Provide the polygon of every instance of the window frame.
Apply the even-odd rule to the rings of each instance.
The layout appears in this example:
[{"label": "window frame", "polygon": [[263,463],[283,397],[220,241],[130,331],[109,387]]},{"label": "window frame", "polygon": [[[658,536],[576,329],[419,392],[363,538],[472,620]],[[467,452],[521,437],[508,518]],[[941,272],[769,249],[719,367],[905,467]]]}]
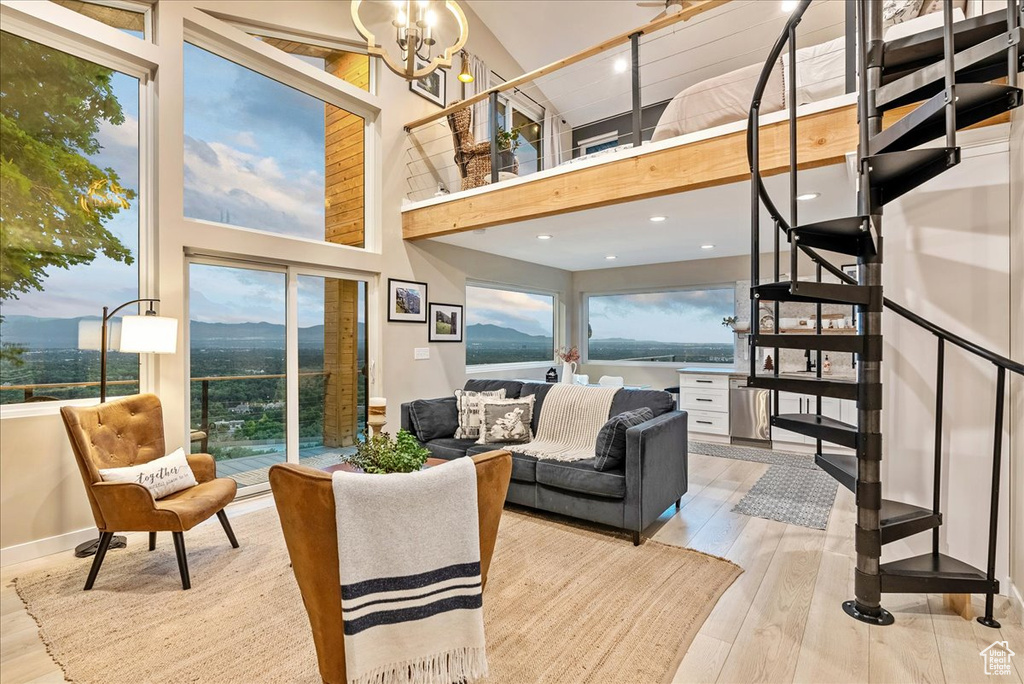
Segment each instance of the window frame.
[{"label": "window frame", "polygon": [[[155,298],[155,207],[153,200],[155,188],[156,104],[155,74],[157,65],[152,44],[59,5],[47,2],[29,12],[4,4],[0,8],[4,31],[16,36],[100,65],[138,80],[139,134],[139,182],[137,202],[139,218],[138,237],[138,252],[136,260],[139,298]],[[100,403],[99,396],[48,402],[0,404],[0,419],[26,417],[56,414],[62,406],[92,406]],[[152,354],[139,354],[139,392],[154,392],[156,387],[157,366]],[[97,314],[104,305],[117,306],[120,302],[96,302]]]},{"label": "window frame", "polygon": [[[720,289],[735,292],[736,282],[689,285],[681,287],[676,286],[649,288],[636,288],[580,293],[580,338],[589,328],[590,319],[589,302],[592,297],[631,295],[716,290]],[[590,357],[590,341],[589,336],[580,348],[581,364],[591,364],[605,366],[645,367],[662,368],[679,368],[698,367],[730,369],[736,367],[738,359],[735,353],[735,333],[734,336],[734,359],[732,363],[655,361],[637,361],[594,359]]]},{"label": "window frame", "polygon": [[560,296],[558,292],[541,288],[529,288],[521,286],[482,280],[467,279],[464,286],[467,290],[471,287],[505,291],[544,296],[550,296],[552,300],[552,354],[550,360],[543,361],[508,362],[485,364],[465,364],[465,353],[468,349],[468,317],[469,313],[468,298],[464,296],[464,304],[466,312],[466,325],[467,331],[464,337],[464,363],[467,375],[503,371],[533,369],[544,367],[550,367],[554,365],[554,351],[564,343],[562,334]]},{"label": "window frame", "polygon": [[[383,239],[382,213],[375,198],[381,196],[383,187],[380,106],[375,95],[354,86],[294,56],[265,43],[241,28],[191,7],[183,12],[182,40],[244,68],[360,117],[364,122],[363,135],[364,147],[363,182],[364,192],[364,224],[363,247],[357,247],[277,233],[259,229],[182,216],[182,220],[187,224],[218,226],[234,230],[242,230],[359,254],[381,254]],[[376,80],[371,67],[371,87]],[[274,29],[261,27],[266,32]]]}]

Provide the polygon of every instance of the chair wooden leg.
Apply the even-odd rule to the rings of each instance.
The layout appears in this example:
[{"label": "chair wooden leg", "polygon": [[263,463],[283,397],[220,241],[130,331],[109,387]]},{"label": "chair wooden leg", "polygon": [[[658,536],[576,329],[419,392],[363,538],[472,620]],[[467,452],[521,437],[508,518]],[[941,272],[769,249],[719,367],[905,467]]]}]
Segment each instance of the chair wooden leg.
[{"label": "chair wooden leg", "polygon": [[217,516],[228,538],[230,543],[233,548],[238,548],[239,545],[233,531],[228,518],[224,510],[223,509],[217,512]]},{"label": "chair wooden leg", "polygon": [[84,590],[91,590],[93,586],[106,553],[114,535],[114,532],[101,532],[98,547],[94,557]]},{"label": "chair wooden leg", "polygon": [[157,532],[149,532],[149,551],[155,550],[156,546],[156,542]]},{"label": "chair wooden leg", "polygon": [[183,590],[187,590],[191,587],[186,555],[183,532],[172,532],[173,540],[182,583]]}]

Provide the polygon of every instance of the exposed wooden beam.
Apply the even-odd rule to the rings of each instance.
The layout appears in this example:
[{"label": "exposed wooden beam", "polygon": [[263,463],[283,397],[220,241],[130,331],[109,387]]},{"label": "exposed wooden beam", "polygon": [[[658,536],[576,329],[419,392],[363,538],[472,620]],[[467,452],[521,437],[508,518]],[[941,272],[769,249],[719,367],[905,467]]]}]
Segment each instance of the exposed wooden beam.
[{"label": "exposed wooden beam", "polygon": [[668,14],[641,26],[620,34],[572,55],[539,68],[472,96],[431,114],[406,124],[404,129],[408,132],[415,128],[442,119],[452,112],[460,110],[487,99],[492,92],[502,92],[522,86],[536,79],[629,42],[632,35],[639,33],[643,35],[655,32],[673,24],[683,21],[725,4],[731,0],[694,0],[691,4],[675,14]]},{"label": "exposed wooden beam", "polygon": [[[403,237],[409,240],[431,238],[478,229],[747,180],[749,180],[745,130],[721,136],[597,165],[403,212]],[[840,163],[857,147],[858,132],[855,104],[800,117],[798,129],[798,156],[800,170]],[[787,172],[789,167],[788,120],[761,126],[761,171],[764,176]],[[911,105],[886,114],[886,124],[892,124],[915,107]],[[994,125],[1008,120],[1007,114],[978,125]]]}]

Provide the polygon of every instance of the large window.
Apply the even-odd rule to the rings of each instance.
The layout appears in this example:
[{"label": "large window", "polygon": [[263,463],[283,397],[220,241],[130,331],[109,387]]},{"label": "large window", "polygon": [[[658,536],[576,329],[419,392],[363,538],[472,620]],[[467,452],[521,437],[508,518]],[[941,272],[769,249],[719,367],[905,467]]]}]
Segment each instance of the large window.
[{"label": "large window", "polygon": [[588,361],[631,361],[689,363],[732,363],[734,359],[734,336],[732,328],[723,325],[723,318],[735,316],[735,296],[733,287],[677,291],[588,296],[586,300],[588,323]]},{"label": "large window", "polygon": [[554,349],[554,299],[552,295],[509,290],[486,286],[466,286],[466,362],[467,366],[528,362],[552,362]]},{"label": "large window", "polygon": [[[185,86],[185,156],[184,213],[188,217],[287,235],[361,247],[364,243],[364,119],[191,44],[184,45]],[[325,66],[340,73],[352,66],[327,60]]]},{"label": "large window", "polygon": [[[98,397],[100,347],[79,331],[95,328],[103,306],[114,307],[139,296],[139,80],[94,63],[5,32],[0,35],[0,126],[0,343],[0,404]],[[110,396],[138,392],[139,355],[112,352],[109,359]]]},{"label": "large window", "polygon": [[[366,383],[366,282],[321,276],[273,265],[257,269],[226,264],[193,262],[190,266],[190,307],[191,421],[194,449],[212,454],[218,462],[218,474],[234,478],[240,486],[264,486],[271,465],[289,460],[320,466],[338,463],[342,455],[351,451],[365,429]],[[291,412],[288,398],[290,385],[296,387],[297,411]],[[287,343],[289,325],[295,327],[296,348],[289,351]],[[293,314],[289,314],[287,283],[294,285]],[[289,369],[289,354],[295,354],[297,374]]]}]

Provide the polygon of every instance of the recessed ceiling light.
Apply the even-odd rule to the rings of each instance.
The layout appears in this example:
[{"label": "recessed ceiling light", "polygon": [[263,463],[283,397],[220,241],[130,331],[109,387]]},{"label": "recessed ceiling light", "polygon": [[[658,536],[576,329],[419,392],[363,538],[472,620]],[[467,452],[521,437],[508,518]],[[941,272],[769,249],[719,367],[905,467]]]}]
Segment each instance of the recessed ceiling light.
[{"label": "recessed ceiling light", "polygon": [[616,73],[624,73],[629,67],[629,62],[625,58],[619,57],[621,58],[616,59],[613,65],[613,67]]},{"label": "recessed ceiling light", "polygon": [[701,244],[701,249],[705,250],[709,250],[714,248],[716,246],[712,244],[703,244],[702,246]]},{"label": "recessed ceiling light", "polygon": [[666,220],[667,218],[666,216],[658,215],[654,216],[652,216],[648,219],[652,222],[662,222]]},{"label": "recessed ceiling light", "polygon": [[781,3],[781,10],[787,13],[792,12],[798,5],[798,0],[783,0]]},{"label": "recessed ceiling light", "polygon": [[552,238],[552,236],[550,235],[545,234],[541,235],[537,235],[537,239],[542,240],[548,240]]},{"label": "recessed ceiling light", "polygon": [[820,196],[820,193],[813,192],[811,193],[806,193],[798,195],[796,198],[799,201],[809,201],[815,199]]},{"label": "recessed ceiling light", "polygon": [[607,261],[608,260],[615,260],[617,257],[614,255],[609,255],[605,257]]}]

